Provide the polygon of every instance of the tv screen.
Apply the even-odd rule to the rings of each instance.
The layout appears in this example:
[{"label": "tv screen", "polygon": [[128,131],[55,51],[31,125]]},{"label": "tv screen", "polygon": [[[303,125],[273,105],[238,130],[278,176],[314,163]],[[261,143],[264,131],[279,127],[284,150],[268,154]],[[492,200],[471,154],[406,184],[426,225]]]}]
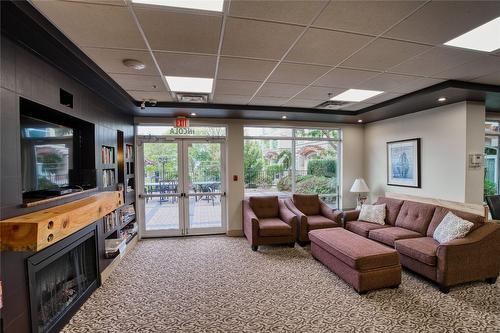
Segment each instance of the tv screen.
[{"label": "tv screen", "polygon": [[69,173],[73,166],[73,129],[27,116],[21,115],[20,121],[21,137],[22,186],[23,193],[28,192],[51,189],[69,185]]}]

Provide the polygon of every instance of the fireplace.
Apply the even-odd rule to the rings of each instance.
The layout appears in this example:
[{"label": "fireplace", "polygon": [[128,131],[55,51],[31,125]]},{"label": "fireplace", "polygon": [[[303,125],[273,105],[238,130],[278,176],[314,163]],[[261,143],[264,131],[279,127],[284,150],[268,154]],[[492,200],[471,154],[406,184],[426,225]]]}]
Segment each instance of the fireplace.
[{"label": "fireplace", "polygon": [[28,271],[32,332],[57,332],[78,308],[98,286],[100,282],[98,271],[97,249],[96,242],[96,228],[91,226],[91,228],[85,228],[48,248],[28,258]]}]

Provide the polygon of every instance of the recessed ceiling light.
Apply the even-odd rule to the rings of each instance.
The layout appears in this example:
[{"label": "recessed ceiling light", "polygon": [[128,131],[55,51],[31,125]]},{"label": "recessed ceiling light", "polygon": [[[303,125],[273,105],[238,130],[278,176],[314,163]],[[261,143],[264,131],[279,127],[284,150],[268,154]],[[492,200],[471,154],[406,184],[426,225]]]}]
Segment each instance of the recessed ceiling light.
[{"label": "recessed ceiling light", "polygon": [[133,59],[125,59],[121,62],[127,67],[132,68],[136,70],[142,70],[146,67],[145,64],[137,60]]},{"label": "recessed ceiling light", "polygon": [[481,51],[490,52],[500,48],[500,17],[498,17],[490,21],[445,43],[445,45]]},{"label": "recessed ceiling light", "polygon": [[331,98],[330,99],[330,100],[335,101],[358,102],[362,101],[380,94],[384,92],[382,91],[365,90],[355,89],[350,89],[342,93]]},{"label": "recessed ceiling light", "polygon": [[445,102],[447,100],[446,97],[440,97],[439,99],[438,97],[438,102]]},{"label": "recessed ceiling light", "polygon": [[193,112],[189,114],[192,116],[197,116],[197,114]]},{"label": "recessed ceiling light", "polygon": [[358,123],[362,123],[364,121],[362,119],[358,119],[357,121]]},{"label": "recessed ceiling light", "polygon": [[202,1],[198,0],[199,1],[193,0],[132,0],[133,3],[155,5],[184,8],[214,11],[223,12],[223,6],[224,0],[206,0]]},{"label": "recessed ceiling light", "polygon": [[172,76],[165,76],[166,79],[169,86],[172,91],[177,92],[205,93],[209,93],[212,91],[213,79],[211,78],[182,77]]},{"label": "recessed ceiling light", "polygon": [[288,116],[284,115],[280,118],[285,119],[287,119],[287,117]]}]

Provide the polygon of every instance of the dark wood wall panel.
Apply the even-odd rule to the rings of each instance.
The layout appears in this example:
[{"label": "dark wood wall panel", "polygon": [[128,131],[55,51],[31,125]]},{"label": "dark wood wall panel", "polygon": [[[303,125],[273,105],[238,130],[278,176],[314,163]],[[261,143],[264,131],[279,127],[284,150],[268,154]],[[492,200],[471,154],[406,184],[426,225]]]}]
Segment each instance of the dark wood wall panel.
[{"label": "dark wood wall panel", "polygon": [[[88,156],[96,159],[97,177],[98,186],[102,186],[101,161],[101,145],[107,145],[116,146],[116,130],[123,130],[126,142],[133,141],[133,121],[132,117],[123,113],[116,107],[61,71],[22,46],[2,35],[1,40],[1,72],[0,149],[1,163],[0,167],[1,197],[1,209],[0,218],[5,218],[16,215],[24,214],[37,209],[19,208],[22,203],[21,188],[22,184],[21,171],[19,116],[19,102],[20,96],[59,111],[95,124],[95,156]],[[59,96],[60,88],[74,95],[74,102],[73,109],[60,104]]]}]

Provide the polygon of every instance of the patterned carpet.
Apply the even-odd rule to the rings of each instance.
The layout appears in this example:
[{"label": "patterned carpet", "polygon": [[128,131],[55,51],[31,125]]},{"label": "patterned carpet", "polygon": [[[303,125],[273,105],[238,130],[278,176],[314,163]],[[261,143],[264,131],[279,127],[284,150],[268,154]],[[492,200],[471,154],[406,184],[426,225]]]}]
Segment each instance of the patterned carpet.
[{"label": "patterned carpet", "polygon": [[310,256],[309,248],[263,247],[255,254],[244,239],[221,236],[147,240],[141,242],[124,260],[102,287],[97,290],[77,313],[63,331],[67,333],[90,332],[385,332],[500,332],[500,302],[499,283],[492,285],[480,282],[454,288],[448,295],[440,293],[434,285],[407,271],[403,271],[402,284],[398,289],[383,289],[360,296],[334,274]]}]

